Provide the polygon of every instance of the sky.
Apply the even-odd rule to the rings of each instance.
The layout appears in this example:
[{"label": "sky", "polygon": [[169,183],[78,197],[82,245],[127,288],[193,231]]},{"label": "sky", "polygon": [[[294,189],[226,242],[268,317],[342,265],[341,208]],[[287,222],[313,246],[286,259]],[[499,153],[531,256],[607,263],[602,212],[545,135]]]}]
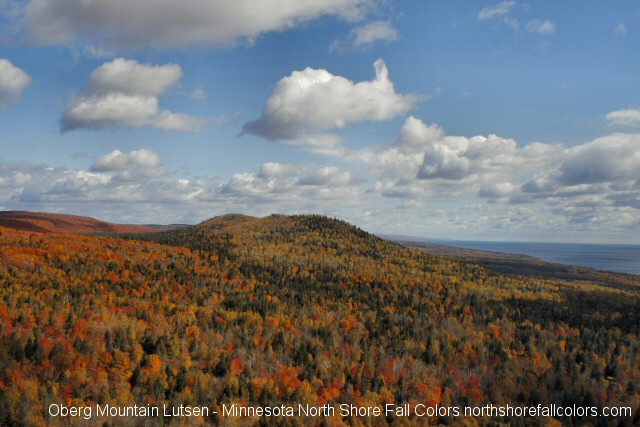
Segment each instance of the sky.
[{"label": "sky", "polygon": [[196,223],[220,214],[235,212],[253,215],[316,213],[344,219],[370,232],[465,240],[640,243],[640,4],[636,1],[535,1],[472,2],[460,0],[147,0],[0,0],[0,210],[31,210],[84,215],[119,223]]}]

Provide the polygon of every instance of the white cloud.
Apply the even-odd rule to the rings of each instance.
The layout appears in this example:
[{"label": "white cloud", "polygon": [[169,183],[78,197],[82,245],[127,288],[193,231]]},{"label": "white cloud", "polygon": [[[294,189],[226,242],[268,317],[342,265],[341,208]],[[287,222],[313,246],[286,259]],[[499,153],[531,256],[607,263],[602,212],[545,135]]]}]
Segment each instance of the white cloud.
[{"label": "white cloud", "polygon": [[398,40],[399,36],[398,30],[392,26],[388,21],[376,21],[354,28],[345,41],[335,40],[329,50],[340,50],[345,51],[352,50],[369,50],[377,41],[383,41],[390,42]]},{"label": "white cloud", "polygon": [[615,35],[621,38],[625,38],[628,32],[626,26],[622,23],[615,27],[614,32]]},{"label": "white cloud", "polygon": [[372,0],[238,0],[231,2],[224,0],[192,0],[186,8],[184,2],[176,0],[111,0],[107,2],[78,0],[31,0],[26,10],[25,26],[28,39],[39,44],[63,44],[75,41],[85,44],[128,49],[149,46],[160,48],[181,48],[195,45],[212,46],[233,44],[239,39],[251,41],[265,32],[281,30],[294,27],[323,16],[334,16],[350,21],[361,20],[377,3]]},{"label": "white cloud", "polygon": [[280,80],[267,102],[262,115],[258,120],[246,123],[243,128],[243,133],[251,133],[272,140],[282,140],[303,145],[313,145],[313,141],[335,146],[335,137],[320,136],[322,131],[345,127],[350,123],[387,120],[410,110],[420,98],[414,95],[403,95],[396,93],[393,84],[389,79],[387,67],[381,59],[375,62],[376,75],[375,80],[355,83],[343,77],[334,75],[325,70],[308,68],[302,71],[294,71],[291,75]]},{"label": "white cloud", "polygon": [[[520,4],[518,8],[514,9],[517,4],[516,1],[504,1],[494,5],[486,6],[478,15],[478,20],[483,21],[494,21],[501,22],[508,26],[515,32],[519,31],[521,26],[519,19],[513,15],[516,15],[523,19],[522,12],[529,12],[529,4]],[[550,36],[554,34],[556,29],[556,24],[549,20],[529,19],[525,27],[527,32],[541,35]],[[539,45],[538,49],[544,49],[545,45]]]},{"label": "white cloud", "polygon": [[[374,183],[357,179],[352,170],[331,166],[268,162],[255,171],[238,172],[219,185],[214,177],[182,178],[167,174],[158,155],[149,149],[125,152],[115,150],[98,158],[88,170],[56,168],[47,165],[0,163],[0,205],[7,209],[65,211],[124,222],[195,222],[227,211],[255,214],[319,212],[347,219],[371,230],[448,237],[453,235],[494,237],[497,233],[534,239],[551,238],[633,241],[640,223],[640,134],[615,134],[571,148],[539,143],[519,147],[515,141],[495,136],[447,137],[438,125],[427,125],[415,118],[408,118],[396,140],[388,145],[346,153],[346,160],[362,162],[370,168],[376,179]],[[426,165],[436,165],[435,175],[421,179],[416,175]],[[436,147],[447,146],[447,155],[427,160]],[[457,163],[465,165],[453,171],[447,168]],[[393,158],[393,163],[383,163],[383,158]]]},{"label": "white cloud", "polygon": [[[346,158],[364,163],[377,178],[370,192],[392,200],[400,200],[399,211],[388,214],[397,216],[421,206],[436,223],[455,229],[479,231],[484,227],[502,232],[527,233],[536,230],[528,238],[540,238],[543,234],[553,237],[549,230],[583,239],[587,236],[599,238],[596,230],[607,229],[623,238],[625,232],[640,225],[640,134],[613,134],[572,148],[536,142],[520,148],[514,140],[493,135],[472,137],[448,136],[436,125],[429,126],[411,116],[405,123],[398,139],[388,146],[371,147],[347,153]],[[439,203],[455,206],[455,200],[477,201],[481,199],[491,200],[493,222],[489,225],[473,214],[447,208],[449,217],[437,220],[433,205]],[[477,215],[487,209],[477,208]]]},{"label": "white cloud", "polygon": [[122,58],[117,58],[109,62],[105,63],[93,71],[86,86],[88,91],[95,95],[99,95],[116,92],[120,93],[151,96],[157,96],[163,94],[171,87],[177,84],[182,76],[182,71],[180,66],[176,64],[157,65],[141,64],[134,60],[129,60]]},{"label": "white cloud", "polygon": [[151,127],[167,130],[198,132],[206,121],[202,118],[193,117],[183,113],[175,113],[165,110],[160,112],[158,96],[162,95],[178,83],[182,76],[182,71],[179,65],[173,64],[159,65],[141,64],[136,61],[117,58],[102,65],[93,71],[88,81],[81,91],[81,95],[72,101],[61,118],[61,127],[63,132],[79,129],[99,130],[112,126],[124,126],[134,128]]},{"label": "white cloud", "polygon": [[95,203],[93,216],[100,216],[103,207],[113,204],[126,204],[122,211],[136,210],[136,204],[150,203],[157,207],[169,203],[194,203],[213,199],[216,192],[216,186],[207,181],[170,179],[164,177],[165,171],[158,156],[149,150],[142,149],[128,153],[123,153],[117,150],[98,159],[89,170],[77,169],[55,168],[40,164],[14,164],[0,163],[0,176],[6,181],[4,187],[0,188],[0,202],[18,209],[34,209],[30,206],[42,205],[42,209],[50,211],[77,204],[78,209],[77,213],[87,210],[85,203]]},{"label": "white cloud", "polygon": [[499,199],[508,196],[517,190],[517,186],[510,182],[499,182],[497,183],[489,183],[485,185],[481,188],[479,192],[479,196],[484,197],[491,199]]},{"label": "white cloud", "polygon": [[511,9],[515,6],[516,2],[514,1],[504,1],[494,5],[489,5],[482,9],[478,16],[478,20],[488,20],[504,15],[508,14]]},{"label": "white cloud", "polygon": [[420,120],[412,116],[406,119],[404,124],[400,131],[399,138],[395,141],[394,146],[404,153],[410,154],[423,152],[425,145],[441,139],[444,135],[444,131],[439,125],[435,124],[429,126],[425,124]]},{"label": "white cloud", "polygon": [[471,138],[447,136],[427,146],[425,151],[424,160],[416,176],[421,179],[441,179],[458,181],[468,178],[494,177],[499,174],[510,175],[522,160],[516,142],[510,139],[506,139],[493,135],[487,137],[481,136],[475,136]]},{"label": "white cloud", "polygon": [[88,170],[59,167],[55,168],[42,164],[22,164],[0,163],[0,205],[8,209],[29,210],[64,211],[127,222],[169,223],[174,222],[199,221],[215,215],[230,212],[265,215],[276,212],[289,213],[301,212],[316,213],[321,212],[345,218],[348,207],[361,206],[366,195],[351,171],[333,166],[318,166],[309,164],[264,163],[257,172],[238,172],[222,185],[216,182],[216,177],[196,177],[188,179],[167,174],[161,158],[152,150],[143,149],[130,152],[115,150],[98,158]]},{"label": "white cloud", "polygon": [[[472,163],[472,157],[467,155],[467,151],[473,148],[480,149],[480,145],[484,142],[482,138],[477,138],[468,139],[464,137],[448,137],[439,142],[429,146],[425,154],[424,161],[418,172],[418,178],[425,179],[432,179],[439,178],[451,180],[461,180],[476,172],[481,166],[481,162]],[[479,157],[480,162],[485,157]],[[512,147],[505,146],[504,148],[507,149]]]},{"label": "white cloud", "polygon": [[588,143],[565,150],[561,154],[559,164],[541,171],[534,178],[522,185],[521,201],[545,206],[545,209],[560,218],[567,218],[572,226],[584,224],[585,232],[605,228],[625,233],[640,226],[640,180],[640,134],[625,134],[619,133],[596,139]]},{"label": "white cloud", "polygon": [[172,113],[166,110],[164,110],[155,118],[152,127],[168,131],[199,132],[204,125],[206,121],[204,118],[190,116],[184,113]]},{"label": "white cloud", "polygon": [[315,134],[299,136],[295,139],[287,140],[283,141],[289,144],[299,146],[305,150],[313,153],[326,155],[329,156],[340,156],[345,154],[347,150],[342,144],[343,140],[339,135],[325,133],[323,134]]},{"label": "white cloud", "polygon": [[298,181],[299,185],[308,186],[327,186],[333,188],[337,188],[349,185],[353,183],[353,177],[351,172],[334,166],[328,166],[322,168],[311,170],[306,175],[301,177]]},{"label": "white cloud", "polygon": [[446,136],[442,128],[434,124],[429,126],[414,117],[409,117],[405,122],[396,141],[389,146],[373,147],[351,152],[348,157],[364,162],[378,178],[394,178],[406,183],[417,181],[434,181],[434,188],[440,186],[448,191],[455,185],[468,192],[476,191],[482,184],[511,182],[523,167],[533,168],[549,163],[547,159],[562,148],[536,142],[523,148],[518,148],[514,140],[502,138],[496,135],[467,137],[459,136]]},{"label": "white cloud", "polygon": [[535,19],[528,21],[526,28],[527,32],[536,33],[542,35],[554,35],[556,28],[556,24],[549,20],[542,21]]},{"label": "white cloud", "polygon": [[0,58],[0,109],[5,108],[16,101],[20,96],[23,90],[30,84],[32,79],[22,70],[12,64],[9,60]]},{"label": "white cloud", "polygon": [[444,135],[444,131],[437,125],[428,126],[415,117],[411,116],[406,119],[398,137],[394,143],[388,146],[376,147],[370,147],[350,153],[350,158],[363,162],[379,177],[392,177],[404,179],[412,179],[417,176],[419,167],[423,161],[427,145],[441,139]]},{"label": "white cloud", "polygon": [[369,46],[378,41],[393,41],[397,40],[399,36],[398,32],[389,22],[383,21],[379,21],[375,22],[372,22],[360,27],[355,28],[353,31],[353,45],[355,48]]},{"label": "white cloud", "polygon": [[97,159],[90,169],[93,172],[117,172],[117,177],[123,179],[138,179],[144,177],[156,177],[161,176],[166,172],[163,166],[160,157],[153,151],[146,149],[135,150],[129,153],[124,153],[119,150],[115,150]]},{"label": "white cloud", "polygon": [[558,180],[561,184],[568,185],[603,183],[635,183],[640,177],[640,134],[614,134],[609,136],[597,139],[589,143],[568,150],[566,157],[559,169]]},{"label": "white cloud", "polygon": [[507,25],[514,31],[519,31],[520,27],[520,20],[509,15],[516,3],[515,1],[504,1],[498,4],[487,6],[479,13],[478,20],[483,21],[493,20],[495,19]]},{"label": "white cloud", "polygon": [[84,129],[99,130],[112,125],[139,128],[150,125],[153,121],[153,117],[159,112],[157,97],[147,96],[130,95],[119,93],[111,93],[98,96],[81,97],[73,101],[69,108],[64,112],[61,122],[63,132],[84,128]]},{"label": "white cloud", "polygon": [[221,189],[223,195],[237,197],[246,202],[251,201],[257,203],[285,202],[290,203],[296,201],[306,203],[322,200],[342,200],[351,198],[353,202],[358,199],[358,195],[361,191],[356,186],[356,181],[350,171],[333,166],[329,166],[320,168],[314,165],[297,165],[269,162],[263,164],[258,172],[246,172],[234,174]]},{"label": "white cloud", "polygon": [[480,195],[484,197],[502,197],[507,195],[507,190],[514,191],[519,187],[518,180],[521,175],[531,173],[539,168],[554,164],[554,157],[564,147],[534,142],[520,149],[514,140],[502,138],[496,135],[467,137],[457,136],[446,136],[442,128],[434,124],[429,126],[414,117],[409,117],[405,122],[396,141],[391,145],[366,148],[348,153],[347,157],[365,163],[378,179],[376,191],[387,196],[412,198],[460,195]]},{"label": "white cloud", "polygon": [[640,125],[640,109],[627,109],[625,110],[618,110],[607,114],[606,118],[611,125],[636,126]]}]

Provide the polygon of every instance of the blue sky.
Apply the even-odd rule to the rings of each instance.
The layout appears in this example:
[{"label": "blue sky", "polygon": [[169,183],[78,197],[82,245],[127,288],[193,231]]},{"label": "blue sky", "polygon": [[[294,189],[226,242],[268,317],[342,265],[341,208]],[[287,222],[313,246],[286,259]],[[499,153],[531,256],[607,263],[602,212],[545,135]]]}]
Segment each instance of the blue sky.
[{"label": "blue sky", "polygon": [[634,1],[599,2],[557,1],[521,2],[329,0],[243,0],[230,3],[222,0],[117,0],[108,2],[73,0],[0,0],[0,208],[72,213],[118,222],[151,223],[194,223],[222,213],[237,212],[262,216],[274,213],[321,213],[342,218],[374,232],[458,239],[617,242],[640,243],[640,5]]}]

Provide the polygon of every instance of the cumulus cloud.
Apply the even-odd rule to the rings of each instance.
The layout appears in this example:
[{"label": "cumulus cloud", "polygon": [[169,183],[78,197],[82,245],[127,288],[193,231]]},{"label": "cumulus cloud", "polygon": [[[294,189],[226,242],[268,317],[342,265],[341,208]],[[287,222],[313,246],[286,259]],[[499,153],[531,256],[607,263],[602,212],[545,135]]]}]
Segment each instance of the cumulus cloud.
[{"label": "cumulus cloud", "polygon": [[195,45],[212,46],[233,44],[240,38],[250,42],[265,32],[274,31],[295,27],[323,16],[333,16],[350,21],[359,21],[377,4],[372,0],[267,0],[192,0],[187,8],[180,0],[112,0],[107,2],[76,0],[62,0],[53,2],[46,0],[31,0],[26,9],[25,27],[27,36],[30,41],[41,44],[64,44],[74,41],[101,46],[129,49],[150,46],[158,48],[182,48]]},{"label": "cumulus cloud", "polygon": [[555,216],[570,220],[569,227],[583,224],[586,232],[590,228],[605,227],[612,230],[623,231],[640,225],[640,218],[638,211],[640,204],[640,134],[625,134],[619,133],[606,136],[584,144],[564,150],[559,156],[560,160],[558,164],[540,171],[530,180],[521,186],[520,202],[542,205]]},{"label": "cumulus cloud", "polygon": [[611,125],[634,126],[640,125],[640,109],[627,109],[625,110],[618,110],[607,114],[606,118]]},{"label": "cumulus cloud", "polygon": [[337,50],[341,51],[354,50],[368,50],[377,42],[381,41],[390,42],[398,40],[399,36],[398,30],[392,26],[388,21],[376,21],[354,28],[344,42],[338,39],[332,43],[330,50]]},{"label": "cumulus cloud", "polygon": [[486,136],[465,137],[447,136],[426,146],[424,158],[417,175],[418,179],[441,179],[459,181],[467,178],[480,179],[493,179],[498,176],[511,176],[524,165],[531,165],[542,156],[552,153],[555,148],[549,145],[539,143],[535,146],[528,149],[520,149],[514,140],[500,137],[496,135]]},{"label": "cumulus cloud", "polygon": [[479,196],[491,199],[498,199],[503,198],[512,194],[517,190],[517,186],[510,182],[499,182],[497,183],[489,183],[485,185],[481,188],[479,192]]},{"label": "cumulus cloud", "polygon": [[[388,145],[346,152],[345,160],[364,163],[372,172],[375,182],[357,179],[352,170],[331,166],[269,162],[252,171],[239,172],[218,184],[216,177],[180,178],[166,172],[158,154],[146,149],[124,152],[115,150],[100,157],[87,170],[56,167],[40,164],[0,164],[0,206],[10,209],[59,211],[64,210],[127,222],[174,222],[197,221],[225,212],[241,212],[253,214],[320,212],[348,219],[362,226],[390,232],[422,231],[428,234],[454,230],[488,235],[497,232],[534,238],[561,236],[602,239],[601,230],[607,230],[611,239],[630,237],[628,232],[640,226],[640,134],[614,134],[571,148],[540,143],[519,147],[515,141],[497,136],[447,136],[439,126],[409,117],[395,141]],[[436,147],[447,146],[446,155],[439,156]],[[425,172],[425,165],[435,167]]]},{"label": "cumulus cloud", "polygon": [[100,130],[112,126],[124,126],[132,128],[153,127],[168,131],[198,132],[205,122],[203,118],[193,117],[183,113],[173,113],[166,110],[160,111],[158,97],[177,84],[182,76],[181,66],[175,64],[157,65],[141,64],[134,60],[117,58],[102,65],[93,71],[88,81],[82,89],[80,96],[74,99],[61,117],[61,126],[63,133],[78,129]]},{"label": "cumulus cloud", "polygon": [[536,33],[542,35],[554,35],[556,28],[556,24],[549,20],[542,21],[535,19],[528,21],[526,28],[527,32]]},{"label": "cumulus cloud", "polygon": [[100,130],[109,126],[126,126],[134,128],[140,128],[152,124],[152,118],[159,112],[158,101],[157,97],[130,95],[119,93],[113,93],[97,96],[82,97],[73,101],[69,108],[65,111],[61,120],[62,131],[67,132],[78,129]]},{"label": "cumulus cloud", "polygon": [[[297,198],[340,198],[340,194],[351,193],[356,190],[352,186],[355,182],[351,172],[334,166],[329,166],[320,168],[314,165],[295,165],[276,162],[267,162],[262,165],[258,172],[249,172],[234,174],[230,180],[222,187],[222,192],[226,194],[234,194],[240,196],[260,196],[279,194],[288,198],[292,197]],[[270,201],[270,197],[265,199],[258,197],[257,200]]]},{"label": "cumulus cloud", "polygon": [[32,79],[22,70],[12,64],[9,60],[0,58],[0,109],[7,107],[16,101],[20,96],[23,90],[30,84]]},{"label": "cumulus cloud", "polygon": [[398,137],[393,146],[400,151],[407,154],[418,153],[422,153],[425,146],[444,137],[444,130],[436,124],[428,125],[413,116],[409,116],[405,121],[401,129]]},{"label": "cumulus cloud", "polygon": [[503,197],[518,189],[518,175],[551,165],[554,155],[562,150],[562,146],[556,146],[540,143],[533,143],[521,148],[511,139],[506,139],[495,135],[467,137],[459,136],[447,136],[442,128],[435,124],[429,125],[414,117],[409,117],[405,122],[396,141],[388,146],[370,147],[348,153],[349,158],[365,163],[377,178],[376,191],[388,196],[413,198],[452,195],[472,194],[484,197]]},{"label": "cumulus cloud", "polygon": [[162,176],[166,171],[158,154],[148,149],[135,150],[129,153],[124,153],[119,150],[115,150],[97,159],[95,163],[91,166],[90,171],[95,172],[115,172],[117,178],[127,180]]},{"label": "cumulus cloud", "polygon": [[350,153],[348,157],[365,163],[374,173],[378,177],[387,177],[403,179],[415,179],[419,168],[423,161],[427,145],[439,140],[444,136],[444,130],[435,124],[429,126],[411,115],[405,121],[398,137],[394,143],[388,146],[367,147]]},{"label": "cumulus cloud", "polygon": [[96,95],[116,92],[128,94],[155,96],[165,93],[170,87],[176,85],[182,76],[182,71],[180,66],[176,64],[156,65],[140,64],[136,61],[118,58],[102,65],[93,71],[86,86],[88,91]]},{"label": "cumulus cloud", "polygon": [[77,205],[79,213],[87,210],[85,203],[96,203],[98,207],[92,215],[100,217],[101,208],[113,204],[127,204],[126,208],[122,207],[122,213],[136,209],[137,204],[148,203],[158,206],[168,203],[194,203],[214,200],[217,186],[204,180],[167,179],[160,157],[150,150],[143,149],[127,153],[116,150],[101,157],[87,170],[81,169],[69,169],[62,167],[51,167],[45,164],[22,164],[0,163],[0,176],[5,182],[0,188],[0,203],[13,208],[29,210],[31,206],[40,206],[44,210],[53,211],[57,208]]},{"label": "cumulus cloud", "polygon": [[267,102],[262,115],[258,120],[246,123],[243,127],[243,133],[251,133],[272,140],[278,140],[306,145],[335,145],[336,138],[322,134],[323,131],[344,127],[351,123],[366,121],[380,121],[390,119],[411,109],[420,98],[414,95],[403,95],[396,93],[393,83],[389,79],[388,69],[382,60],[376,60],[375,65],[376,77],[371,81],[355,83],[343,77],[334,75],[323,69],[306,68],[302,71],[294,71],[291,75],[280,80]]},{"label": "cumulus cloud", "polygon": [[558,168],[537,178],[534,183],[542,183],[542,185],[531,186],[529,190],[556,190],[561,187],[592,186],[602,184],[615,184],[615,188],[631,188],[637,184],[638,177],[640,177],[640,134],[625,134],[619,133],[596,139],[589,143],[574,147],[565,151],[562,162]]},{"label": "cumulus cloud", "polygon": [[[364,163],[376,178],[370,192],[392,200],[400,200],[397,215],[413,206],[422,206],[435,221],[434,203],[450,203],[453,197],[459,200],[489,200],[494,208],[492,226],[468,213],[460,212],[460,222],[448,218],[441,221],[449,227],[500,228],[500,220],[511,233],[535,229],[542,233],[552,229],[565,233],[573,232],[578,239],[593,233],[593,227],[603,227],[619,233],[640,225],[640,134],[614,134],[569,148],[557,144],[533,143],[520,147],[516,141],[494,135],[469,137],[445,135],[444,131],[436,124],[428,125],[414,117],[409,117],[403,126],[397,139],[391,145],[372,147],[348,152],[345,158]],[[474,208],[477,213],[488,210],[481,204]],[[448,209],[449,215],[458,215]]]},{"label": "cumulus cloud", "polygon": [[221,213],[234,212],[262,215],[274,213],[319,212],[346,217],[346,212],[342,208],[361,204],[364,192],[351,171],[333,166],[318,166],[311,164],[264,163],[257,171],[239,172],[220,184],[214,176],[183,178],[168,174],[159,155],[148,148],[129,152],[115,150],[100,157],[87,169],[69,169],[62,167],[51,167],[45,164],[13,163],[0,163],[0,205],[7,209],[59,211],[64,210],[116,221],[162,223],[199,221]]}]

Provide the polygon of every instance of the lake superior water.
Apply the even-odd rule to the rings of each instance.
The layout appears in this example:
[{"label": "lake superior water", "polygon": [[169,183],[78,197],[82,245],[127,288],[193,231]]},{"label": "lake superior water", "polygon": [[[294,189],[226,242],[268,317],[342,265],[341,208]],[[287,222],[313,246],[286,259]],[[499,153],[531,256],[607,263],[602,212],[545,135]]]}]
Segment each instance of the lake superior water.
[{"label": "lake superior water", "polygon": [[585,244],[551,243],[505,242],[479,242],[475,241],[429,240],[431,242],[449,246],[497,252],[531,255],[545,261],[566,264],[589,267],[601,270],[640,275],[640,245],[616,244]]}]

